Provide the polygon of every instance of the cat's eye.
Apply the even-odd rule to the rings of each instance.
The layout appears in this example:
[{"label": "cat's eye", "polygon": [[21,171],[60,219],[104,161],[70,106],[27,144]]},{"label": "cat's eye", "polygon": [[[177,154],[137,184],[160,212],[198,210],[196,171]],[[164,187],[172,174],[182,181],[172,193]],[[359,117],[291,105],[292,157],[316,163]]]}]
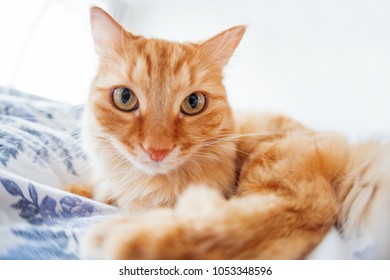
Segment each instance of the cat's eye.
[{"label": "cat's eye", "polygon": [[206,96],[203,94],[198,92],[194,92],[185,98],[181,105],[181,112],[187,115],[194,115],[198,114],[202,112],[206,106]]},{"label": "cat's eye", "polygon": [[112,92],[112,100],[116,107],[121,110],[124,111],[133,111],[137,109],[138,109],[138,100],[136,96],[132,90],[126,87],[117,87],[119,88],[115,88]]}]

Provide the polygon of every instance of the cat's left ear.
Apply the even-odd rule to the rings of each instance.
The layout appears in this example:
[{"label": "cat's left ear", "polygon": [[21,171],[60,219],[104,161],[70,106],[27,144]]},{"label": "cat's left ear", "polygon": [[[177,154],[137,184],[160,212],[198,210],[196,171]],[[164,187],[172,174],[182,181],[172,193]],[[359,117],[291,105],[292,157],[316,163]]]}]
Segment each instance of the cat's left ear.
[{"label": "cat's left ear", "polygon": [[228,62],[239,44],[245,32],[246,27],[241,25],[240,26],[236,26],[226,30],[207,40],[200,45],[202,52],[204,52],[211,56],[216,62],[222,66],[225,66]]}]

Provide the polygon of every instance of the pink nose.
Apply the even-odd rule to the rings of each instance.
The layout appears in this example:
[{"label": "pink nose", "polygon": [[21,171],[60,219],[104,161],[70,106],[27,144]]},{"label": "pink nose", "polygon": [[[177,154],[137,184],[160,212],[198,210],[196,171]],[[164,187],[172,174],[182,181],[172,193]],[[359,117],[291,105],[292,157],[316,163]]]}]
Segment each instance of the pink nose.
[{"label": "pink nose", "polygon": [[149,155],[152,160],[156,162],[161,162],[169,153],[172,149],[157,149],[149,147],[144,147],[145,150]]}]

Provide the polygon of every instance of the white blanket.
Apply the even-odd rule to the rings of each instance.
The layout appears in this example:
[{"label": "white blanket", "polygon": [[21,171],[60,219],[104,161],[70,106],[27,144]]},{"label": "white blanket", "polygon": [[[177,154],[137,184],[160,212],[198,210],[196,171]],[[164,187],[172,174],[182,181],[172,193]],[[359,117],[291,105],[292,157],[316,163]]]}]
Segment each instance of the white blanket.
[{"label": "white blanket", "polygon": [[78,252],[79,236],[90,223],[101,220],[103,215],[113,212],[115,208],[71,194],[62,190],[69,183],[82,183],[87,176],[86,158],[80,148],[78,136],[79,122],[82,108],[62,104],[0,87],[0,245],[0,259],[78,259]]}]

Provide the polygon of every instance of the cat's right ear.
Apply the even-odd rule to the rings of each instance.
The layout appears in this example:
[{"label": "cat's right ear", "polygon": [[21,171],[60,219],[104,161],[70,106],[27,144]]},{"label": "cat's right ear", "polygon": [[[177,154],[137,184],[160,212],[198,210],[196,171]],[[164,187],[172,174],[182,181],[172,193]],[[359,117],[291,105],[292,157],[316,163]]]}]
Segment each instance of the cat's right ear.
[{"label": "cat's right ear", "polygon": [[118,46],[120,46],[124,35],[125,31],[107,12],[98,7],[95,6],[90,9],[90,15],[91,29],[95,46],[96,51],[99,55],[103,55],[112,52]]}]

